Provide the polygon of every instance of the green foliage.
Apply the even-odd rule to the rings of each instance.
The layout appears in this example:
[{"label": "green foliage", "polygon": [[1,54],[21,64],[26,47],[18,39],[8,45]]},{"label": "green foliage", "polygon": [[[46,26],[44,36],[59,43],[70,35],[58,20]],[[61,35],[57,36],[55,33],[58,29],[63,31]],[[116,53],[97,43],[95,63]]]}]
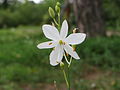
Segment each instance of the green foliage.
[{"label": "green foliage", "polygon": [[12,27],[20,25],[26,25],[30,24],[28,25],[34,25],[32,24],[37,25],[38,25],[44,22],[48,22],[47,21],[49,17],[48,14],[47,10],[48,12],[48,7],[53,5],[52,2],[45,1],[44,3],[38,4],[34,4],[30,3],[20,4],[13,6],[10,7],[6,9],[0,9],[0,27]]},{"label": "green foliage", "polygon": [[[17,4],[9,6],[7,9],[4,9],[0,8],[0,28],[3,27],[12,27],[20,25],[26,25],[30,24],[28,25],[34,24],[34,25],[38,24],[38,25],[42,23],[47,22],[49,21],[49,17],[48,12],[47,13],[49,7],[56,8],[52,6],[55,6],[56,2],[59,1],[62,3],[62,7],[64,3],[64,1],[62,0],[45,0],[43,3],[39,4],[26,3],[24,4]],[[114,29],[119,30],[120,28],[120,12],[119,14],[120,7],[119,3],[120,3],[118,0],[103,0],[102,6],[103,17],[105,21],[105,23],[109,28],[107,29]],[[56,11],[58,11],[60,10],[56,7],[58,10]]]},{"label": "green foliage", "polygon": [[120,29],[120,26],[119,28],[120,24],[120,11],[119,13],[120,9],[120,1],[118,0],[103,0],[103,12],[105,21],[107,26],[111,27],[117,30]]},{"label": "green foliage", "polygon": [[91,38],[85,41],[83,45],[81,45],[81,47],[79,49],[81,57],[85,59],[83,62],[83,63],[86,62],[92,65],[95,65],[99,67],[104,67],[117,68],[115,69],[120,68],[120,62],[119,58],[120,54],[120,42],[119,37],[114,37],[108,38],[104,37],[102,38]]},{"label": "green foliage", "polygon": [[[21,27],[23,26],[16,28],[4,29],[0,30],[0,85],[1,85],[0,89],[3,88],[6,90],[15,90],[20,88],[20,83],[30,83],[28,84],[37,83],[53,83],[54,80],[57,80],[58,87],[60,85],[59,83],[63,82],[65,78],[62,78],[62,74],[60,69],[57,67],[52,67],[49,63],[49,54],[52,50],[40,50],[36,47],[40,42],[47,41],[43,36],[42,30],[39,30],[40,27]],[[108,87],[114,88],[112,89],[115,90],[119,90],[120,86],[119,81],[119,75],[115,74],[115,71],[118,72],[120,68],[120,62],[119,58],[120,54],[120,44],[119,37],[115,36],[117,37],[109,37],[89,38],[82,44],[78,46],[77,47],[77,52],[78,52],[81,59],[77,61],[73,60],[72,64],[71,73],[71,80],[75,82],[76,83],[71,82],[73,86],[71,87],[75,87],[75,89],[79,90],[80,87],[81,89],[82,90],[91,89],[91,84],[93,83],[97,84],[95,88],[104,90],[113,90]],[[100,77],[99,79],[92,81],[94,80],[87,80],[83,77],[85,73],[89,73],[90,72],[94,73],[91,68],[91,66],[94,67],[102,68],[107,71],[113,70],[112,71],[114,72],[112,76],[110,75],[106,79],[106,76]],[[108,85],[114,80],[115,84],[114,82],[112,85]],[[19,86],[14,83],[18,82]],[[106,87],[104,83],[108,83],[106,85]],[[104,73],[105,72],[101,73],[104,74]]]}]

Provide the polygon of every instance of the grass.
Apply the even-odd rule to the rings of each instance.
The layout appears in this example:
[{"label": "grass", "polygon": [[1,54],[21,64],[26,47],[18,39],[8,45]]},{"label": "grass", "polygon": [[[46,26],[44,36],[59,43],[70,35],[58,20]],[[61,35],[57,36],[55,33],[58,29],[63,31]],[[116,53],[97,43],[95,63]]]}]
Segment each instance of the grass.
[{"label": "grass", "polygon": [[[42,31],[41,31],[40,27],[36,26],[31,26],[27,27],[21,26],[16,28],[0,29],[0,90],[25,90],[26,88],[30,89],[35,90],[43,88],[42,90],[49,90],[50,88],[54,89],[53,83],[55,79],[57,82],[57,87],[61,88],[65,88],[65,82],[63,78],[63,73],[62,75],[60,68],[59,70],[59,66],[55,67],[50,66],[49,61],[49,54],[51,51],[50,49],[46,50],[41,50],[37,49],[36,45],[41,42],[46,41],[47,41],[43,35]],[[71,71],[71,80],[75,83],[72,83],[73,90],[120,90],[120,77],[119,79],[120,71],[120,62],[119,58],[120,54],[120,44],[119,37],[117,36],[112,36],[114,37],[110,37],[92,38],[88,39],[82,44],[78,46],[77,50],[82,60],[78,61],[73,60]],[[44,88],[49,87],[46,89]],[[65,89],[60,89],[63,90]]]}]

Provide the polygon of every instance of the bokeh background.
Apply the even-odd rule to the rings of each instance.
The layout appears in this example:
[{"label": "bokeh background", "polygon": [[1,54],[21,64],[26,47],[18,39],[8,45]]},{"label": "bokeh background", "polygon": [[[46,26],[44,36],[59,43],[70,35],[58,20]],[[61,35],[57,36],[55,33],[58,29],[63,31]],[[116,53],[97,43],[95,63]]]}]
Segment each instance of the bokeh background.
[{"label": "bokeh background", "polygon": [[72,90],[120,90],[120,2],[119,0],[41,0],[43,1],[35,0],[36,1],[28,0],[0,0],[0,90],[55,90],[55,86],[54,82],[56,82],[56,85],[59,90],[66,90],[65,82],[61,71],[59,66],[53,68],[49,63],[49,56],[51,49],[44,50],[40,50],[36,47],[38,44],[48,40],[44,36],[42,31],[41,26],[46,23],[51,24],[52,19],[49,16],[48,9],[50,5],[53,9],[57,1],[61,2],[61,20],[67,19],[69,23],[69,31],[71,34],[74,27],[78,28],[78,32],[83,32],[87,34],[87,38],[86,38],[85,42],[80,45],[78,45],[76,50],[81,58],[79,61],[73,60],[71,70],[71,80]]}]

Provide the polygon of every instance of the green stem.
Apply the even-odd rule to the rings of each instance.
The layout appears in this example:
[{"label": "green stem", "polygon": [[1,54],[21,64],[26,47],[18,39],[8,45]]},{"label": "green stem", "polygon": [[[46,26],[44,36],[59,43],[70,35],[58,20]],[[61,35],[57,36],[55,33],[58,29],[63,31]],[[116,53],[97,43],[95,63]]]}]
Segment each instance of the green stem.
[{"label": "green stem", "polygon": [[66,83],[68,90],[70,90],[70,88],[69,81],[68,81],[66,73],[64,69],[62,69],[64,76]]},{"label": "green stem", "polygon": [[[70,64],[68,66],[68,74],[69,86],[70,86],[71,86],[70,83],[70,67],[72,60],[72,56],[70,59]],[[69,90],[70,90],[70,87],[69,87]]]},{"label": "green stem", "polygon": [[69,84],[69,90],[70,90],[70,85],[71,87],[70,82],[70,68],[68,66],[68,78],[69,82],[68,80]]},{"label": "green stem", "polygon": [[71,66],[72,60],[72,56],[70,59],[70,65],[69,63],[68,68]]},{"label": "green stem", "polygon": [[58,24],[59,24],[58,28],[60,29],[60,14],[58,12]]},{"label": "green stem", "polygon": [[[68,80],[66,75],[66,80],[65,78],[66,82],[66,85],[68,82],[69,86],[69,88],[67,84],[68,90],[70,90],[70,65],[72,61],[72,57],[71,57],[69,62],[67,58],[67,57],[64,53],[65,60],[67,61],[68,65],[67,70],[68,68],[67,72],[68,70]],[[64,73],[64,78],[66,74],[67,73]],[[64,72],[65,72],[65,71],[64,70]]]},{"label": "green stem", "polygon": [[53,19],[54,21],[57,26],[59,26],[59,25],[55,19],[54,17]]}]

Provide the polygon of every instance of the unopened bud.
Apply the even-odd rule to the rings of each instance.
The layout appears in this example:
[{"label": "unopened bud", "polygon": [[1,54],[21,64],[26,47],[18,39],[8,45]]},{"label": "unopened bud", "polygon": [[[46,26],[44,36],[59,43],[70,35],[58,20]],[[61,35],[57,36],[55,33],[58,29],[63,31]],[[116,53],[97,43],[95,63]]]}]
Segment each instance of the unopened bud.
[{"label": "unopened bud", "polygon": [[58,2],[56,4],[59,8],[61,4]]},{"label": "unopened bud", "polygon": [[60,13],[60,8],[57,4],[55,7],[55,11],[58,13]]},{"label": "unopened bud", "polygon": [[54,11],[50,6],[49,9],[48,9],[50,17],[55,18],[55,12]]},{"label": "unopened bud", "polygon": [[63,68],[64,67],[64,63],[62,62],[60,62],[60,67]]}]

